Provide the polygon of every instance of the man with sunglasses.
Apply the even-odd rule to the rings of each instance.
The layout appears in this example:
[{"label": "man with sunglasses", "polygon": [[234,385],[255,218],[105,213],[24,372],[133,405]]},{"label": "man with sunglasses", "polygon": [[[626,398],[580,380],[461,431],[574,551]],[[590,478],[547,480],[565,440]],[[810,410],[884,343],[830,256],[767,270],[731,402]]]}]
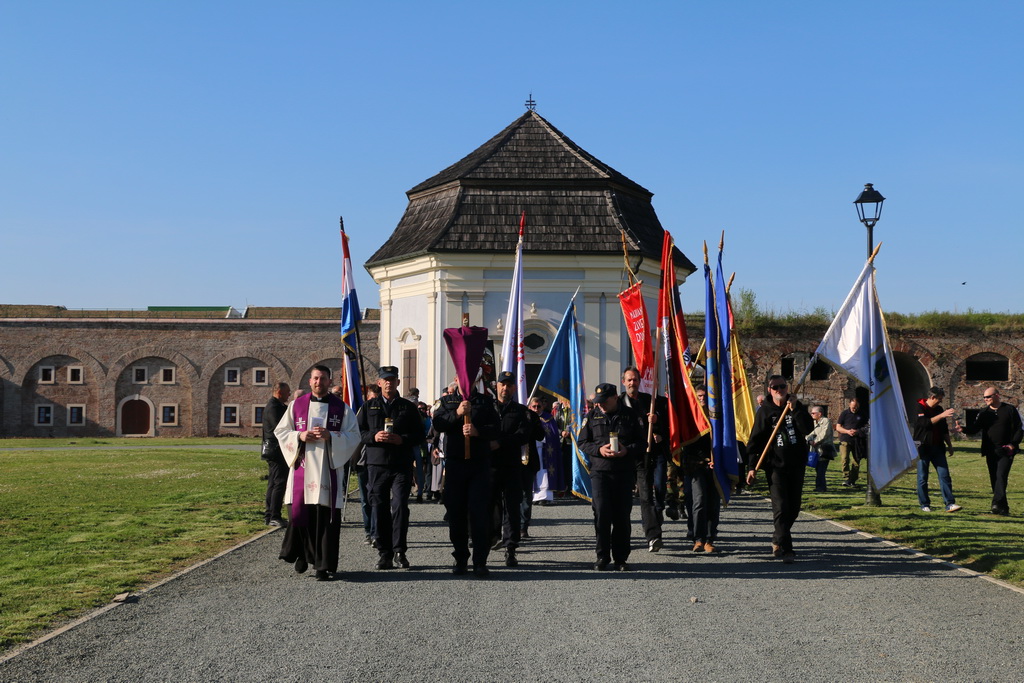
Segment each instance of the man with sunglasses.
[{"label": "man with sunglasses", "polygon": [[988,386],[983,393],[983,399],[987,407],[980,410],[970,426],[964,428],[958,423],[956,431],[970,435],[982,432],[981,454],[986,457],[993,494],[991,510],[994,515],[1010,515],[1006,494],[1009,472],[1014,458],[1024,437],[1024,430],[1019,412],[1013,405],[1002,402],[998,390],[993,386]]},{"label": "man with sunglasses", "polygon": [[[756,413],[748,444],[748,463],[747,484],[752,485],[755,479],[758,462],[767,445],[767,453],[763,464],[768,481],[773,513],[774,529],[772,539],[772,555],[790,565],[795,559],[791,529],[800,512],[802,501],[802,491],[808,450],[806,435],[813,431],[814,425],[806,407],[793,395],[789,393],[786,381],[781,375],[772,375],[768,382],[769,396]],[[783,413],[788,403],[788,410]]]}]

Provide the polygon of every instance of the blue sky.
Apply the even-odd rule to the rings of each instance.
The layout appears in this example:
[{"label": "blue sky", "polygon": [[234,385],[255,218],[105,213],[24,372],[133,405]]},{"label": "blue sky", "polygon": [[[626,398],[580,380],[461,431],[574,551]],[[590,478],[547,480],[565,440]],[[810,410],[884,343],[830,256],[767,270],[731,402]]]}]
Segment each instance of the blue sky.
[{"label": "blue sky", "polygon": [[[864,263],[866,238],[851,203],[867,181],[889,198],[874,235],[885,243],[877,261],[881,305],[889,311],[966,310],[1021,311],[1017,274],[1024,245],[1019,201],[1024,168],[1024,4],[1017,2],[644,2],[638,3],[482,2],[65,2],[0,0],[0,225],[6,257],[0,273],[0,303],[62,304],[71,308],[125,308],[151,305],[338,306],[340,275],[338,216],[344,215],[356,264],[362,264],[393,230],[407,205],[405,191],[464,156],[520,115],[531,91],[540,114],[597,157],[652,191],[659,218],[692,261],[726,229],[726,268],[765,305],[780,311],[838,308]],[[680,288],[686,311],[702,309],[702,284],[696,276]],[[376,287],[358,266],[360,303],[377,305]]]}]

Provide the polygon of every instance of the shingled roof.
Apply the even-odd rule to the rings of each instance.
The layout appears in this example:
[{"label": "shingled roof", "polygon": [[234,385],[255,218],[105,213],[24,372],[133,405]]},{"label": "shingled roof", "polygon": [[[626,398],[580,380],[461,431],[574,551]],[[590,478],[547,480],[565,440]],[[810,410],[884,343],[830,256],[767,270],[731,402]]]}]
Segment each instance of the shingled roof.
[{"label": "shingled roof", "polygon": [[[529,110],[502,131],[455,164],[406,192],[410,203],[393,234],[365,265],[369,267],[429,253],[472,251],[507,253],[516,249],[520,214],[527,211],[524,252],[591,254],[622,253],[622,236],[624,232],[629,252],[660,260],[663,230],[651,203],[652,193],[586,152],[533,110]],[[695,265],[676,249],[675,260],[677,267],[693,273]]]}]

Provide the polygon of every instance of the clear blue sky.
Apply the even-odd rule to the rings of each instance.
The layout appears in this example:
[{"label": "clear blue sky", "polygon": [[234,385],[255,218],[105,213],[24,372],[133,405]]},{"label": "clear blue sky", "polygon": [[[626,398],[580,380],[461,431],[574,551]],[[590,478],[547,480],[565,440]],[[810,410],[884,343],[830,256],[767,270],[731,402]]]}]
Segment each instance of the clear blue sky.
[{"label": "clear blue sky", "polygon": [[[4,250],[0,303],[60,304],[74,308],[141,307],[148,305],[339,305],[339,214],[352,237],[361,304],[377,305],[376,287],[361,266],[395,227],[407,204],[406,190],[463,157],[520,115],[531,91],[542,115],[592,154],[654,192],[654,207],[682,250],[698,262],[701,242],[727,230],[726,268],[764,304],[781,311],[839,307],[863,264],[867,241],[851,202],[868,181],[888,198],[875,237],[885,243],[877,261],[883,309],[1022,311],[1018,283],[1024,245],[1021,212],[1024,148],[1024,4],[1017,1],[783,2],[445,2],[70,2],[4,0],[0,2],[0,217]],[[702,282],[694,277],[681,288],[686,311],[702,309]]]}]

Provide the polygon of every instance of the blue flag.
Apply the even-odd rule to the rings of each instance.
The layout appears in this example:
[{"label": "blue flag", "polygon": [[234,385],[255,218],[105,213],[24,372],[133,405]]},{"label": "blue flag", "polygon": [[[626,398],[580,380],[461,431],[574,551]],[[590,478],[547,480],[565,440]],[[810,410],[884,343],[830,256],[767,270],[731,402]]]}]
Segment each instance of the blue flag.
[{"label": "blue flag", "polygon": [[565,417],[566,430],[570,433],[573,447],[572,490],[575,495],[588,501],[592,500],[589,459],[578,447],[577,438],[586,408],[586,393],[583,374],[582,355],[578,337],[576,314],[573,297],[568,306],[539,375],[535,388],[551,394],[568,407]]},{"label": "blue flag", "polygon": [[739,472],[729,343],[730,339],[729,314],[721,262],[722,255],[720,250],[716,277],[712,278],[710,265],[705,261],[706,308],[705,319],[706,378],[708,405],[712,430],[712,453],[717,483],[725,504],[729,503],[733,482],[737,481]]},{"label": "blue flag", "polygon": [[342,280],[341,335],[344,358],[342,373],[343,400],[355,411],[362,407],[363,399],[359,369],[360,353],[356,326],[362,320],[356,292],[347,236],[342,225],[341,234],[343,249]]}]

